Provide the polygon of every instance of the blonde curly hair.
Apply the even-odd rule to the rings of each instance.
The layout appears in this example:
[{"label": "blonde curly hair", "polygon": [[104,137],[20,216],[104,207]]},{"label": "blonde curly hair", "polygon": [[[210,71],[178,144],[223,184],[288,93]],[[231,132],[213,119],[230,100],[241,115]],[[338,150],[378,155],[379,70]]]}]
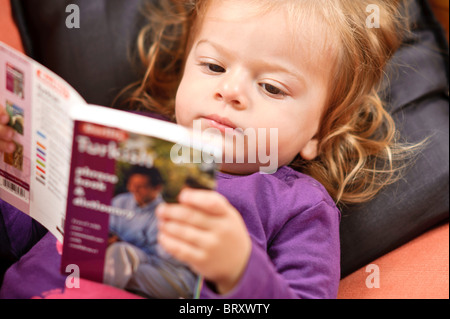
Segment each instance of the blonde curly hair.
[{"label": "blonde curly hair", "polygon": [[[317,159],[307,161],[297,157],[290,166],[319,180],[337,203],[342,205],[360,203],[370,200],[385,186],[395,182],[413,154],[420,148],[420,144],[410,145],[398,142],[398,134],[393,119],[383,104],[378,93],[384,76],[385,67],[402,42],[402,34],[407,31],[407,21],[400,11],[400,1],[366,0],[249,0],[266,10],[284,5],[288,11],[294,30],[298,22],[316,24],[311,27],[325,28],[336,49],[334,67],[330,81],[328,101],[317,136],[319,142]],[[147,3],[143,11],[147,16],[149,23],[140,33],[137,46],[140,59],[145,68],[142,80],[132,84],[123,91],[129,93],[128,101],[131,108],[151,110],[174,120],[175,96],[183,71],[183,64],[190,45],[190,40],[212,0],[167,0]],[[369,6],[379,8],[380,16],[379,28],[367,26]]]}]

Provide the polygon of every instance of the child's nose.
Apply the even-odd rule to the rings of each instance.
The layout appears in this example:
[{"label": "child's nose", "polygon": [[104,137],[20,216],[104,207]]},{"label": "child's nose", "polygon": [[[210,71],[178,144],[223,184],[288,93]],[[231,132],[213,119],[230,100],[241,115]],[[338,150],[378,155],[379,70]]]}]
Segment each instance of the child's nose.
[{"label": "child's nose", "polygon": [[249,89],[247,84],[248,82],[244,73],[242,72],[235,72],[224,75],[216,90],[215,95],[215,99],[233,107],[242,110],[248,107],[248,99]]}]

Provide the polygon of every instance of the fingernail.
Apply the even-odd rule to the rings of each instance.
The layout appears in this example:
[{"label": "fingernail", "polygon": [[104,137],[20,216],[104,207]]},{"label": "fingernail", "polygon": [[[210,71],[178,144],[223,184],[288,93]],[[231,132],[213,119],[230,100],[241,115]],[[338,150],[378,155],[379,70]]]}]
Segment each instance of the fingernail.
[{"label": "fingernail", "polygon": [[7,115],[3,114],[2,116],[1,114],[0,120],[2,124],[7,124],[9,121],[9,117]]}]

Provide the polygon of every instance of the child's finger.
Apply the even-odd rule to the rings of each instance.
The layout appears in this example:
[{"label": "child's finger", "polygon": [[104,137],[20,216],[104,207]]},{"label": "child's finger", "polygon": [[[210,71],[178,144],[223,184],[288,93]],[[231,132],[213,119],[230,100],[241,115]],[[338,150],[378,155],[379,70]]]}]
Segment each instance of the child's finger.
[{"label": "child's finger", "polygon": [[10,118],[8,114],[2,105],[0,105],[0,152],[2,152],[11,153],[15,151],[16,147],[15,143],[12,142],[12,141],[14,134],[14,130],[10,127],[6,125],[9,123]]},{"label": "child's finger", "polygon": [[0,115],[0,125],[7,125],[9,122],[9,115],[5,113],[1,114]]},{"label": "child's finger", "polygon": [[165,251],[178,260],[187,264],[192,265],[193,262],[198,260],[205,259],[205,255],[203,251],[188,243],[175,237],[169,236],[163,233],[158,233],[158,241]]},{"label": "child's finger", "polygon": [[[13,153],[16,147],[16,145],[12,141],[14,133],[14,131],[11,127],[7,126],[4,125],[6,124],[0,124],[0,152]],[[0,116],[0,120],[1,122],[3,117],[1,114]],[[8,115],[6,117],[9,119]]]},{"label": "child's finger", "polygon": [[8,113],[6,113],[6,112],[0,104],[0,125],[6,125],[8,124],[10,119]]},{"label": "child's finger", "polygon": [[203,212],[185,205],[175,204],[166,204],[164,203],[159,205],[156,210],[156,214],[161,223],[168,221],[176,221],[180,223],[188,224],[204,230],[209,229],[214,226],[214,221],[212,219],[210,214],[206,215]]},{"label": "child's finger", "polygon": [[16,147],[15,143],[11,142],[5,141],[0,140],[0,152],[3,152],[10,153],[14,152]]},{"label": "child's finger", "polygon": [[6,141],[11,141],[13,137],[14,132],[12,128],[8,126],[2,125],[0,125],[0,139]]},{"label": "child's finger", "polygon": [[198,247],[202,246],[201,243],[210,241],[207,230],[202,229],[191,225],[186,223],[181,222],[174,220],[167,220],[159,223],[159,233],[175,238],[192,245]]},{"label": "child's finger", "polygon": [[186,188],[181,191],[179,197],[179,202],[182,204],[188,205],[201,210],[214,214],[225,214],[231,206],[226,198],[222,195],[217,192],[209,190],[205,190]]}]

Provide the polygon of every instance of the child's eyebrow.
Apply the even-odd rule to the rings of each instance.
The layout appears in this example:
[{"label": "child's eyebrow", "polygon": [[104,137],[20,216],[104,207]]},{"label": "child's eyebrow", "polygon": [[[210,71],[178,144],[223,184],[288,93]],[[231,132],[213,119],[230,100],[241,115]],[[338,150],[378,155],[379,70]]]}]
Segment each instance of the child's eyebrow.
[{"label": "child's eyebrow", "polygon": [[[284,73],[288,75],[295,80],[299,81],[303,86],[305,83],[305,76],[298,70],[293,70],[298,68],[289,66],[285,66],[280,63],[276,63],[274,60],[270,62],[262,59],[255,58],[254,63],[257,66],[262,69],[269,70],[276,72]],[[202,45],[209,45],[211,46],[220,53],[226,56],[233,56],[232,52],[225,47],[215,42],[211,41],[207,39],[201,39],[195,44],[195,49]]]},{"label": "child's eyebrow", "polygon": [[209,45],[211,46],[218,51],[224,54],[229,54],[231,55],[226,48],[219,44],[211,41],[207,39],[201,39],[196,43],[195,48],[196,50],[199,46],[204,45]]}]

